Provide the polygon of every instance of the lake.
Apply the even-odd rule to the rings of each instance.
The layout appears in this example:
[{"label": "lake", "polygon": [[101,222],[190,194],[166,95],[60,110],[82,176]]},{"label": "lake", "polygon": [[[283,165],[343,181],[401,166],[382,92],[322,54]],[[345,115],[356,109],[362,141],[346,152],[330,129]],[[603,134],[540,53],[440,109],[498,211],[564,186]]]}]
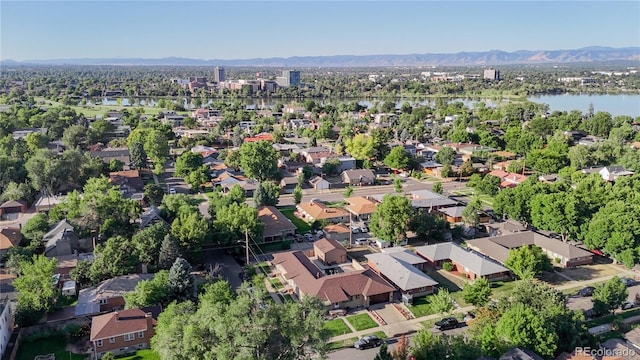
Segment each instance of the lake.
[{"label": "lake", "polygon": [[[608,112],[613,116],[627,115],[634,117],[640,117],[640,95],[593,95],[583,94],[575,95],[552,95],[532,96],[527,99],[532,102],[548,104],[550,111],[566,111],[577,110],[587,114],[591,103],[595,112],[602,111]],[[245,104],[249,108],[270,108],[279,102],[287,103],[289,100],[276,99],[272,98],[266,99],[259,99],[250,98],[246,99],[237,99]],[[154,98],[138,99],[120,98],[120,105],[127,106],[134,106],[141,105],[154,106],[158,103]],[[357,101],[362,105],[369,107],[385,100],[369,99],[365,100],[349,99],[313,99],[322,104],[327,104],[345,101]],[[495,107],[497,104],[496,100],[488,99],[479,99],[452,98],[448,101],[462,101],[467,107],[472,107],[482,100],[488,107]],[[432,97],[421,101],[396,99],[396,107],[400,108],[405,101],[413,105],[434,105],[435,101]],[[103,98],[89,102],[107,105],[117,105],[118,100],[114,98]],[[195,105],[186,98],[182,98],[183,105],[188,109],[193,109]],[[505,103],[509,100],[503,100],[498,103]],[[209,105],[214,100],[209,100]]]}]

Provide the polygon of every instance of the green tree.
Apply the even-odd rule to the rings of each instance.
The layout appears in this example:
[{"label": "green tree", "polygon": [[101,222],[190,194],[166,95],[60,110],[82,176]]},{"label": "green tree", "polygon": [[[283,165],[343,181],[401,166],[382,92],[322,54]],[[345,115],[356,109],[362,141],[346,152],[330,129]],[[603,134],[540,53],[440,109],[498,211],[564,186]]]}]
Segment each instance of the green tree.
[{"label": "green tree", "polygon": [[297,205],[298,204],[301,202],[303,194],[302,190],[299,184],[295,187],[295,188],[293,192],[294,203]]},{"label": "green tree", "polygon": [[214,228],[219,234],[219,242],[223,244],[235,244],[238,239],[244,239],[244,234],[246,230],[253,239],[257,239],[261,237],[264,225],[258,218],[258,214],[256,209],[245,204],[232,203],[229,206],[217,209],[216,218],[214,221]]},{"label": "green tree", "polygon": [[446,178],[451,177],[455,175],[451,167],[452,166],[448,164],[444,164],[440,172],[440,176],[443,178]]},{"label": "green tree", "polygon": [[373,136],[366,136],[363,134],[356,134],[353,138],[349,138],[344,141],[346,150],[352,157],[358,160],[364,160],[371,159],[375,154],[375,140]]},{"label": "green tree", "polygon": [[443,189],[442,182],[440,181],[435,181],[433,185],[433,192],[440,194],[444,193],[443,192]]},{"label": "green tree", "polygon": [[454,308],[454,301],[449,292],[447,288],[439,288],[437,293],[430,295],[428,301],[431,308],[434,312],[442,315],[446,315],[450,313]]},{"label": "green tree", "polygon": [[452,147],[445,146],[440,149],[437,153],[435,157],[435,160],[439,163],[443,165],[452,165],[455,157],[455,151]]},{"label": "green tree", "polygon": [[256,206],[275,206],[278,204],[280,192],[280,187],[273,182],[269,181],[264,181],[258,183],[256,190],[254,191],[254,195],[253,199]]},{"label": "green tree", "polygon": [[160,251],[158,257],[158,264],[161,269],[169,269],[178,257],[180,257],[182,252],[179,245],[175,239],[169,234],[167,234],[162,241]]},{"label": "green tree", "polygon": [[31,185],[37,190],[43,191],[46,194],[55,194],[62,185],[66,182],[68,173],[64,162],[59,158],[55,152],[47,149],[40,149],[26,162],[24,166],[31,181]]},{"label": "green tree", "polygon": [[152,128],[146,136],[144,144],[144,149],[148,156],[152,159],[154,166],[154,173],[158,175],[161,173],[164,168],[165,163],[169,155],[169,149],[168,140],[164,132]]},{"label": "green tree", "polygon": [[151,340],[152,349],[159,354],[161,359],[172,360],[184,359],[186,355],[182,346],[183,339],[187,336],[187,332],[193,321],[192,317],[196,310],[196,305],[190,301],[186,301],[178,303],[174,302],[167,306],[158,317],[154,336]]},{"label": "green tree", "polygon": [[371,218],[371,232],[378,238],[395,242],[401,239],[405,239],[407,227],[413,213],[410,200],[402,196],[395,196],[387,194],[383,198],[381,203],[377,207]]},{"label": "green tree", "polygon": [[115,354],[114,356],[112,352],[106,352],[102,357],[101,359],[104,360],[114,360],[116,359]]},{"label": "green tree", "polygon": [[254,142],[244,143],[240,148],[240,164],[247,177],[261,181],[272,179],[276,179],[278,175],[277,161],[278,157],[276,150],[272,147],[270,142],[262,141]]},{"label": "green tree", "polygon": [[580,222],[581,218],[580,209],[582,205],[571,191],[566,193],[540,194],[533,197],[530,204],[532,224],[538,228],[544,230],[552,231],[561,235],[563,241],[567,241],[570,236],[576,237],[580,231]]},{"label": "green tree", "polygon": [[437,335],[432,333],[430,329],[422,329],[412,338],[411,355],[417,360],[437,360],[446,359],[469,360],[477,360],[481,355],[480,349],[472,340],[465,336],[461,335],[455,335],[451,336],[447,334],[443,334]]},{"label": "green tree", "polygon": [[492,175],[486,175],[478,185],[476,189],[482,194],[485,194],[491,196],[495,196],[500,189],[500,185],[501,181],[500,178]]},{"label": "green tree", "polygon": [[553,356],[557,347],[558,337],[554,330],[541,314],[532,309],[521,304],[518,304],[513,307],[505,311],[496,325],[496,335],[505,339],[508,344],[513,347],[519,346],[530,349],[544,356]]},{"label": "green tree", "polygon": [[410,158],[409,154],[405,151],[404,147],[400,146],[392,148],[388,155],[384,158],[383,163],[393,169],[397,169],[399,170],[408,168]]},{"label": "green tree", "polygon": [[185,180],[190,186],[192,190],[199,190],[205,183],[211,179],[208,167],[206,165],[202,165],[189,173]]},{"label": "green tree", "polygon": [[337,175],[340,165],[341,164],[339,159],[335,158],[330,158],[325,161],[322,166],[322,172],[328,176],[330,176]]},{"label": "green tree", "polygon": [[121,236],[117,236],[108,239],[104,245],[98,244],[94,250],[95,258],[91,266],[91,279],[94,284],[103,280],[117,276],[133,273],[138,262],[135,249],[131,241]]},{"label": "green tree", "polygon": [[28,220],[25,224],[21,229],[22,235],[27,239],[31,241],[35,241],[40,242],[45,234],[49,229],[48,218],[45,213],[38,213]]},{"label": "green tree", "polygon": [[191,151],[185,151],[176,159],[175,166],[175,175],[183,177],[189,176],[187,175],[203,166],[203,156],[199,153],[195,153]]},{"label": "green tree", "polygon": [[13,281],[13,285],[17,293],[17,299],[16,322],[21,326],[32,324],[38,320],[45,313],[49,311],[54,304],[58,294],[57,288],[52,285],[51,281],[56,269],[56,258],[49,259],[43,255],[34,255],[31,261],[25,261],[20,264],[20,275]]},{"label": "green tree", "polygon": [[209,231],[209,222],[198,212],[191,212],[189,213],[180,213],[176,219],[172,222],[170,231],[171,235],[177,239],[181,247],[189,253],[193,254],[197,253],[206,238]]},{"label": "green tree", "polygon": [[180,300],[193,299],[195,292],[195,282],[191,272],[192,269],[190,264],[185,259],[178,257],[170,268],[168,276],[168,286],[173,298]]},{"label": "green tree", "polygon": [[468,283],[464,286],[463,291],[463,295],[465,302],[469,303],[477,307],[485,306],[489,302],[492,292],[491,286],[486,278],[479,278],[473,283]]},{"label": "green tree", "polygon": [[169,232],[169,228],[167,224],[163,222],[158,222],[146,228],[139,231],[133,236],[131,241],[136,249],[136,253],[140,262],[146,264],[154,266],[158,264],[159,255],[163,240]]},{"label": "green tree", "polygon": [[462,213],[462,217],[464,222],[475,229],[480,221],[480,217],[479,212],[482,211],[482,205],[480,200],[478,197],[474,197],[465,207]]},{"label": "green tree", "polygon": [[28,201],[32,199],[32,189],[27,184],[23,183],[17,183],[13,181],[9,182],[4,190],[0,196],[0,201],[19,200],[24,200]]},{"label": "green tree", "polygon": [[63,133],[62,140],[64,144],[67,148],[75,148],[78,146],[85,145],[87,141],[87,131],[85,127],[80,125],[73,125],[65,129]]},{"label": "green tree", "polygon": [[396,193],[402,193],[403,189],[403,183],[402,179],[398,177],[394,177],[393,180],[394,189]]},{"label": "green tree", "polygon": [[393,358],[389,352],[388,347],[386,342],[383,342],[381,346],[380,347],[378,352],[374,358],[374,360],[393,360]]},{"label": "green tree", "polygon": [[441,217],[431,213],[426,209],[422,208],[414,212],[410,219],[408,228],[417,234],[419,238],[428,239],[434,239],[439,240],[443,239],[443,232],[449,229],[449,223],[447,222]]},{"label": "green tree", "polygon": [[160,205],[164,196],[164,190],[160,186],[153,183],[149,183],[144,186],[144,195],[147,201],[151,204],[156,206]]},{"label": "green tree", "polygon": [[132,166],[137,169],[143,169],[147,168],[147,154],[141,141],[136,141],[129,144],[130,159]]},{"label": "green tree", "polygon": [[171,298],[171,290],[169,287],[168,282],[169,272],[165,270],[161,270],[154,275],[153,279],[140,281],[135,287],[135,290],[124,295],[126,308],[135,308],[152,306],[160,304],[164,306],[170,302]]},{"label": "green tree", "polygon": [[505,266],[511,270],[518,278],[523,279],[531,278],[540,275],[543,270],[550,270],[552,266],[549,259],[538,246],[532,245],[526,245],[515,249],[510,250],[507,260],[505,262]]},{"label": "green tree", "polygon": [[614,312],[618,308],[627,300],[629,293],[625,284],[616,275],[613,278],[595,288],[593,296],[593,308],[600,313],[605,313]]},{"label": "green tree", "polygon": [[27,147],[31,153],[35,152],[39,149],[45,148],[49,141],[48,137],[46,135],[39,132],[33,132],[26,135],[25,140]]},{"label": "green tree", "polygon": [[343,193],[344,198],[348,198],[352,196],[353,196],[354,190],[353,186],[350,185],[346,187]]},{"label": "green tree", "polygon": [[473,167],[473,165],[471,161],[465,161],[462,165],[458,170],[459,176],[466,177],[471,176],[474,172],[475,171]]},{"label": "green tree", "polygon": [[75,268],[70,271],[69,275],[72,280],[76,281],[78,287],[83,287],[91,283],[91,260],[79,260]]}]

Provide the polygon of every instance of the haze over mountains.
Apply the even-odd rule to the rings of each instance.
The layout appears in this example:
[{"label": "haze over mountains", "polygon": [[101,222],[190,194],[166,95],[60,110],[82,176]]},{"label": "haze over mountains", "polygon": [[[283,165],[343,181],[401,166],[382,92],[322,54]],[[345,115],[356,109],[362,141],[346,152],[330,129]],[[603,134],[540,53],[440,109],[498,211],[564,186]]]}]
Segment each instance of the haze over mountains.
[{"label": "haze over mountains", "polygon": [[443,66],[533,64],[580,63],[614,61],[640,61],[640,47],[615,48],[595,46],[570,50],[523,50],[512,52],[494,50],[483,52],[461,52],[453,54],[436,54],[432,53],[400,55],[346,55],[324,56],[300,56],[284,58],[263,58],[226,60],[222,59],[212,59],[208,60],[174,57],[152,59],[146,58],[88,58],[14,61],[10,60],[2,60],[3,65],[16,64],[87,65],[163,65],[186,66],[250,66],[273,67],[368,67],[391,66]]}]

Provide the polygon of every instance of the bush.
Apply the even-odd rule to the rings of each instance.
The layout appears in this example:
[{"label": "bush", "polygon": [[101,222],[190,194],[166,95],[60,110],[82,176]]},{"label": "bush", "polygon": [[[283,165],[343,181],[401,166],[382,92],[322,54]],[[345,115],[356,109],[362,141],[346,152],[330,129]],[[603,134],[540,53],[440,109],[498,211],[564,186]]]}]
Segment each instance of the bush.
[{"label": "bush", "polygon": [[450,262],[444,262],[442,266],[443,269],[450,272],[451,271],[454,269],[454,265]]}]

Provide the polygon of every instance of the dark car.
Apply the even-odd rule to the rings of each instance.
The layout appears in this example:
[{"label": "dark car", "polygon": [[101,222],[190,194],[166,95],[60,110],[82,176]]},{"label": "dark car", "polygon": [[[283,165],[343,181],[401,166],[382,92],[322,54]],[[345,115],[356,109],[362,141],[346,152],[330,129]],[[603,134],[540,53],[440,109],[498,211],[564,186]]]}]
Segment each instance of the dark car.
[{"label": "dark car", "polygon": [[628,278],[622,278],[620,279],[623,284],[628,287],[633,286],[637,283],[636,282],[634,279]]},{"label": "dark car", "polygon": [[577,295],[584,297],[588,297],[593,295],[595,288],[590,286],[588,287],[586,287],[578,291]]},{"label": "dark car", "polygon": [[380,346],[382,344],[382,340],[376,336],[374,335],[369,335],[371,336],[366,336],[355,342],[354,345],[355,348],[361,350]]},{"label": "dark car", "polygon": [[601,316],[605,314],[603,314],[599,313],[599,312],[592,308],[593,309],[585,310],[584,312],[585,318],[590,319],[596,318]]},{"label": "dark car", "polygon": [[458,327],[459,323],[457,319],[453,318],[449,317],[451,318],[445,318],[435,323],[435,329],[442,331],[445,330],[453,329]]}]

